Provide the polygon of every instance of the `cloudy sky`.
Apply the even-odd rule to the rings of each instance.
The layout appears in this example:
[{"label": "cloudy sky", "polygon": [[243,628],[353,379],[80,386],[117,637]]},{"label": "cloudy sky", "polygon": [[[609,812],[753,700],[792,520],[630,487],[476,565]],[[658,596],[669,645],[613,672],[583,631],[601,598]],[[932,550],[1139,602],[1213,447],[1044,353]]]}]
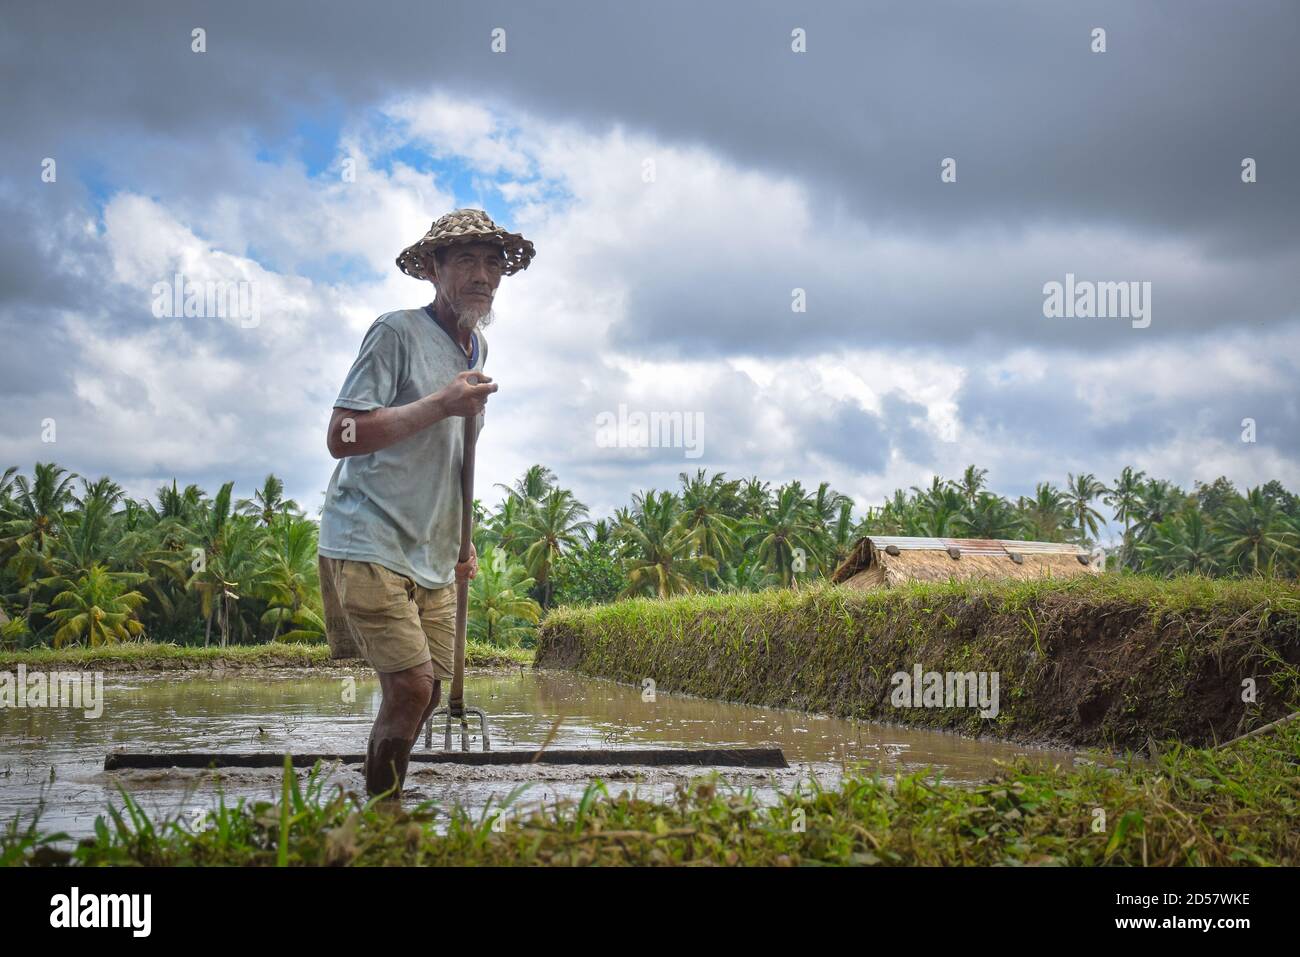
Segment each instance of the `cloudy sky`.
[{"label": "cloudy sky", "polygon": [[[1243,487],[1276,478],[1300,487],[1300,64],[1300,9],[1294,2],[843,2],[617,3],[537,2],[42,3],[6,8],[0,33],[0,403],[0,465],[53,460],[86,476],[110,475],[139,497],[171,478],[247,493],[271,471],[314,513],[333,466],[323,440],[331,405],[366,328],[378,314],[429,302],[432,288],[398,273],[393,257],[448,209],[475,205],[537,244],[530,270],[502,281],[488,367],[502,388],[491,401],[479,456],[480,498],[540,461],[599,515],[696,467],[813,486],[826,479],[862,506],[978,462],[1004,495],[1085,470],[1109,482],[1125,464],[1186,484],[1225,473]],[[257,293],[258,320],[155,316],[154,287],[181,272],[189,281],[247,281]],[[1149,326],[1122,317],[1045,317],[1045,283],[1075,281],[1151,283]],[[702,443],[694,448],[618,448],[600,439],[597,418],[620,410],[703,416]],[[1242,182],[1244,159],[1255,160],[1256,183]],[[1255,420],[1256,442],[1241,441],[1245,418]]]}]

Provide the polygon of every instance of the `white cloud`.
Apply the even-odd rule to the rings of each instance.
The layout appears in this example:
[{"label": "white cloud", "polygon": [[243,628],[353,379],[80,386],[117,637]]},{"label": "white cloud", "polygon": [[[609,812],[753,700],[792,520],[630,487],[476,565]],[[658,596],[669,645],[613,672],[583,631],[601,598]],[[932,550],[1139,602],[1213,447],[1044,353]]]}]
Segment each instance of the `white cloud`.
[{"label": "white cloud", "polygon": [[[1200,270],[1197,251],[1126,234],[1040,226],[1017,233],[922,237],[816,210],[809,190],[793,179],[741,167],[701,146],[666,143],[622,126],[596,132],[436,96],[398,100],[378,122],[350,126],[337,152],[356,161],[355,183],[232,151],[227,181],[202,194],[117,195],[105,208],[101,244],[126,305],[103,324],[83,314],[61,317],[79,349],[77,388],[57,411],[65,428],[56,457],[79,469],[137,478],[141,495],[163,478],[285,476],[292,496],[314,506],[333,466],[323,447],[324,420],[365,328],[379,313],[428,301],[433,290],[398,274],[393,257],[458,200],[438,174],[380,162],[405,131],[422,147],[499,183],[513,224],[538,244],[531,269],[502,282],[488,370],[503,387],[490,404],[479,469],[481,497],[541,461],[601,515],[627,502],[635,489],[675,486],[677,473],[700,467],[775,481],[829,482],[864,506],[937,473],[951,477],[973,462],[989,469],[993,487],[1008,493],[1085,469],[1107,479],[1128,463],[1184,483],[1223,472],[1253,483],[1274,477],[1297,485],[1296,451],[1267,444],[1241,449],[1219,420],[1197,413],[1238,395],[1248,404],[1295,387],[1296,331],[1169,339],[1126,328],[1122,350],[1069,352],[1042,314],[1022,316],[1022,347],[951,345],[975,341],[963,324],[972,304],[998,302],[1008,282],[1022,285],[1033,308],[1043,281],[1064,274],[1152,277],[1189,295],[1223,278]],[[155,320],[148,313],[149,288],[178,269],[195,279],[246,279],[262,287],[262,322],[253,330],[217,320]],[[594,415],[622,403],[649,411],[701,411],[707,419],[702,459],[597,447]],[[808,438],[843,408],[886,417],[879,466],[860,469],[832,437]],[[1033,434],[1035,408],[1017,425],[998,401],[1014,393],[1017,407],[1052,402],[1062,418]],[[51,455],[28,431],[0,444],[11,461],[28,462]],[[794,284],[809,287],[809,313],[791,313],[787,294]],[[1158,299],[1153,331],[1178,321],[1174,305]],[[333,269],[335,260],[361,262],[378,280]],[[885,311],[852,307],[854,291],[867,292]],[[726,350],[693,348],[695,338],[726,343]],[[1146,408],[1160,409],[1161,421],[1142,422]],[[754,288],[777,290],[766,305]],[[900,414],[900,400],[920,408]]]}]

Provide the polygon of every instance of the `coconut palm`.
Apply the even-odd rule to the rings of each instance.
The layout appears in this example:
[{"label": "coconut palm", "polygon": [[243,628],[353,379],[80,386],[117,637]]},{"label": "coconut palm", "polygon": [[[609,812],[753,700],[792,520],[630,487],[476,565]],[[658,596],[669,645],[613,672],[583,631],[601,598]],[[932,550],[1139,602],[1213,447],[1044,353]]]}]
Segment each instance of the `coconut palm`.
[{"label": "coconut palm", "polygon": [[625,545],[625,570],[628,583],[621,597],[651,595],[663,598],[696,590],[702,587],[707,574],[718,570],[716,561],[710,556],[695,555],[687,531],[679,519],[677,498],[670,492],[658,493],[652,490],[643,494],[634,495],[634,507],[618,527],[618,535]]},{"label": "coconut palm", "polygon": [[36,463],[30,482],[26,476],[18,475],[11,480],[11,488],[14,493],[10,506],[13,516],[0,531],[0,544],[15,552],[23,548],[30,548],[38,552],[46,552],[51,540],[59,535],[67,510],[76,503],[73,484],[78,477],[53,463]]},{"label": "coconut palm", "polygon": [[78,476],[52,463],[36,463],[31,481],[24,475],[13,476],[11,484],[14,494],[8,508],[12,517],[0,527],[0,554],[21,587],[26,605],[25,616],[30,623],[43,609],[37,607],[37,579],[50,574],[56,544],[63,534],[68,510],[76,503],[73,484]]},{"label": "coconut palm", "polygon": [[14,486],[14,477],[18,471],[17,466],[8,466],[0,476],[0,521],[6,520],[10,517],[9,512],[12,506],[11,492]]},{"label": "coconut palm", "polygon": [[266,548],[265,533],[248,517],[235,514],[232,509],[231,496],[233,481],[223,485],[211,503],[195,531],[199,553],[191,564],[193,574],[187,586],[199,595],[201,608],[205,621],[205,646],[210,644],[214,618],[220,630],[222,648],[227,646],[235,624],[240,623],[240,598],[257,594],[263,584],[260,577],[267,565],[264,555]]},{"label": "coconut palm", "polygon": [[947,537],[955,532],[958,520],[965,511],[966,503],[961,493],[946,483],[940,483],[936,477],[936,484],[927,490],[914,489],[918,497],[915,505],[914,524],[906,529],[902,534],[934,537]]},{"label": "coconut palm", "polygon": [[538,502],[556,486],[556,475],[548,468],[538,463],[529,467],[521,478],[516,481],[513,486],[507,486],[497,482],[496,487],[501,488],[511,495],[517,496],[527,503]]},{"label": "coconut palm", "polygon": [[[267,565],[255,576],[261,593],[268,601],[268,608],[262,617],[263,623],[273,623],[272,641],[318,641],[324,638],[324,624],[317,609],[320,590],[317,557],[317,527],[314,522],[288,514],[281,514],[270,529],[270,546],[266,552]],[[287,624],[291,629],[282,636],[279,631]]]},{"label": "coconut palm", "polygon": [[1021,496],[1016,504],[1025,526],[1025,532],[1033,541],[1064,542],[1066,533],[1071,528],[1072,520],[1066,495],[1050,483],[1045,482],[1037,484],[1033,498]]},{"label": "coconut palm", "polygon": [[950,484],[959,491],[969,507],[973,507],[979,494],[986,486],[987,469],[979,469],[973,464],[966,467],[961,479]]},{"label": "coconut palm", "polygon": [[1154,527],[1151,541],[1138,544],[1139,554],[1146,559],[1152,569],[1167,575],[1188,573],[1213,574],[1219,570],[1224,553],[1223,541],[1211,531],[1199,509],[1193,507],[1168,517]]},{"label": "coconut palm", "polygon": [[1287,558],[1296,553],[1295,536],[1272,500],[1265,496],[1258,486],[1230,503],[1218,526],[1225,540],[1225,547],[1230,557],[1242,572],[1272,574],[1278,557]]},{"label": "coconut palm", "polygon": [[540,587],[544,607],[549,607],[553,593],[550,572],[553,563],[568,549],[580,547],[582,540],[580,533],[590,524],[582,517],[588,514],[588,507],[577,501],[570,490],[550,488],[541,499],[525,509],[523,513],[507,530],[511,544],[521,555],[524,565]]},{"label": "coconut palm", "polygon": [[530,642],[542,612],[541,606],[528,596],[528,591],[535,583],[523,565],[512,560],[503,550],[490,546],[479,556],[479,572],[470,584],[467,634],[470,638],[500,647],[518,647]]},{"label": "coconut palm", "polygon": [[283,497],[284,483],[273,474],[268,474],[261,488],[255,491],[252,498],[239,500],[237,510],[242,514],[258,517],[264,526],[270,527],[277,516],[284,512],[301,513],[297,502]]},{"label": "coconut palm", "polygon": [[711,557],[720,566],[736,548],[736,536],[739,522],[723,513],[722,501],[727,484],[724,473],[717,473],[709,480],[705,482],[705,471],[700,469],[694,478],[689,478],[686,473],[679,473],[682,488],[678,517],[694,555]]},{"label": "coconut palm", "polygon": [[839,511],[829,529],[828,536],[829,551],[822,571],[827,577],[848,558],[857,540],[857,536],[852,516],[853,504],[851,499],[844,498],[840,504]]},{"label": "coconut palm", "polygon": [[916,534],[911,530],[918,528],[921,521],[916,496],[910,497],[902,490],[898,488],[882,507],[870,509],[858,527],[857,534],[862,535],[903,535]]},{"label": "coconut palm", "polygon": [[1134,541],[1149,541],[1153,536],[1155,526],[1170,516],[1182,510],[1187,502],[1187,497],[1183,491],[1171,483],[1163,480],[1151,480],[1145,483],[1139,497],[1140,501],[1131,530],[1131,536]]},{"label": "coconut palm", "polygon": [[767,568],[765,564],[752,557],[747,556],[740,559],[739,564],[726,566],[719,572],[720,590],[725,593],[752,592],[780,586],[781,582],[780,576]]},{"label": "coconut palm", "polygon": [[989,492],[979,492],[974,503],[956,517],[953,522],[954,530],[964,537],[991,539],[1018,539],[1026,529],[1025,521],[1008,500]]},{"label": "coconut palm", "polygon": [[1103,517],[1090,503],[1107,492],[1107,488],[1090,473],[1082,473],[1076,477],[1072,472],[1068,477],[1065,490],[1066,501],[1072,517],[1080,545],[1087,545],[1089,531],[1094,536],[1099,535],[1099,522],[1105,522]]},{"label": "coconut palm", "polygon": [[805,496],[799,482],[792,482],[777,489],[774,501],[761,516],[745,520],[740,528],[746,540],[746,546],[768,570],[778,575],[783,585],[789,585],[792,579],[795,550],[801,548],[807,558],[815,558],[818,553],[822,528],[810,499]]},{"label": "coconut palm", "polygon": [[157,521],[172,519],[179,523],[189,523],[196,520],[203,514],[203,493],[201,487],[191,483],[182,491],[178,490],[177,482],[174,478],[171,486],[161,485],[155,493],[159,504],[146,503],[146,507]]},{"label": "coconut palm", "polygon": [[1126,566],[1132,565],[1134,557],[1131,528],[1133,520],[1141,511],[1145,472],[1140,470],[1135,472],[1132,467],[1126,465],[1112,487],[1107,490],[1103,502],[1114,509],[1112,518],[1123,523],[1124,529],[1121,563]]},{"label": "coconut palm", "polygon": [[753,518],[762,515],[770,505],[772,497],[768,482],[761,482],[756,476],[741,481],[739,491],[739,501],[742,511],[737,517]]},{"label": "coconut palm", "polygon": [[53,636],[54,647],[60,647],[69,642],[84,642],[92,646],[129,640],[143,635],[143,627],[135,614],[146,598],[137,591],[126,591],[127,583],[133,576],[111,572],[95,563],[78,579],[56,595],[48,615],[58,626]]}]

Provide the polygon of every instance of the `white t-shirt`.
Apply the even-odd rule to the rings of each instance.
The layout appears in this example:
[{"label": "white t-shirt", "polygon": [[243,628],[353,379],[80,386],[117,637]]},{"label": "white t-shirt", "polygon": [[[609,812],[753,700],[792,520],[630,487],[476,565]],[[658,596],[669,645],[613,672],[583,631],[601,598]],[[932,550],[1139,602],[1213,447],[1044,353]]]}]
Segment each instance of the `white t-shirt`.
[{"label": "white t-shirt", "polygon": [[[454,583],[456,562],[459,556],[462,503],[460,476],[463,457],[464,418],[451,416],[391,446],[366,455],[347,456],[339,461],[328,486],[320,526],[319,553],[328,557],[378,563],[429,589]],[[361,411],[408,404],[449,385],[461,371],[482,370],[488,347],[480,332],[474,332],[471,357],[432,316],[430,307],[395,311],[380,316],[367,331],[358,356],[346,378],[334,406]]]}]

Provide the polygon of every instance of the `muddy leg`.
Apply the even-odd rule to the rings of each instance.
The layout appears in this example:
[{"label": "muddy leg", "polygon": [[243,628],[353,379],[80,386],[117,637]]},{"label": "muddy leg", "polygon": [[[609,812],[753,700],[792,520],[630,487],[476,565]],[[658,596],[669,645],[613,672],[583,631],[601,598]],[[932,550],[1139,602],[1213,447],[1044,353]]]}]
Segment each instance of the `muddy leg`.
[{"label": "muddy leg", "polygon": [[373,797],[392,790],[392,800],[399,800],[407,769],[411,747],[418,729],[420,716],[429,708],[435,685],[431,663],[427,663],[399,672],[379,675],[382,693],[381,707],[370,736],[365,767],[367,794]]},{"label": "muddy leg", "polygon": [[431,699],[420,720],[417,725],[415,734],[412,740],[412,750],[418,745],[419,734],[426,721],[430,720],[432,713],[437,707],[440,701],[441,679],[435,679],[433,683],[433,687]]}]

